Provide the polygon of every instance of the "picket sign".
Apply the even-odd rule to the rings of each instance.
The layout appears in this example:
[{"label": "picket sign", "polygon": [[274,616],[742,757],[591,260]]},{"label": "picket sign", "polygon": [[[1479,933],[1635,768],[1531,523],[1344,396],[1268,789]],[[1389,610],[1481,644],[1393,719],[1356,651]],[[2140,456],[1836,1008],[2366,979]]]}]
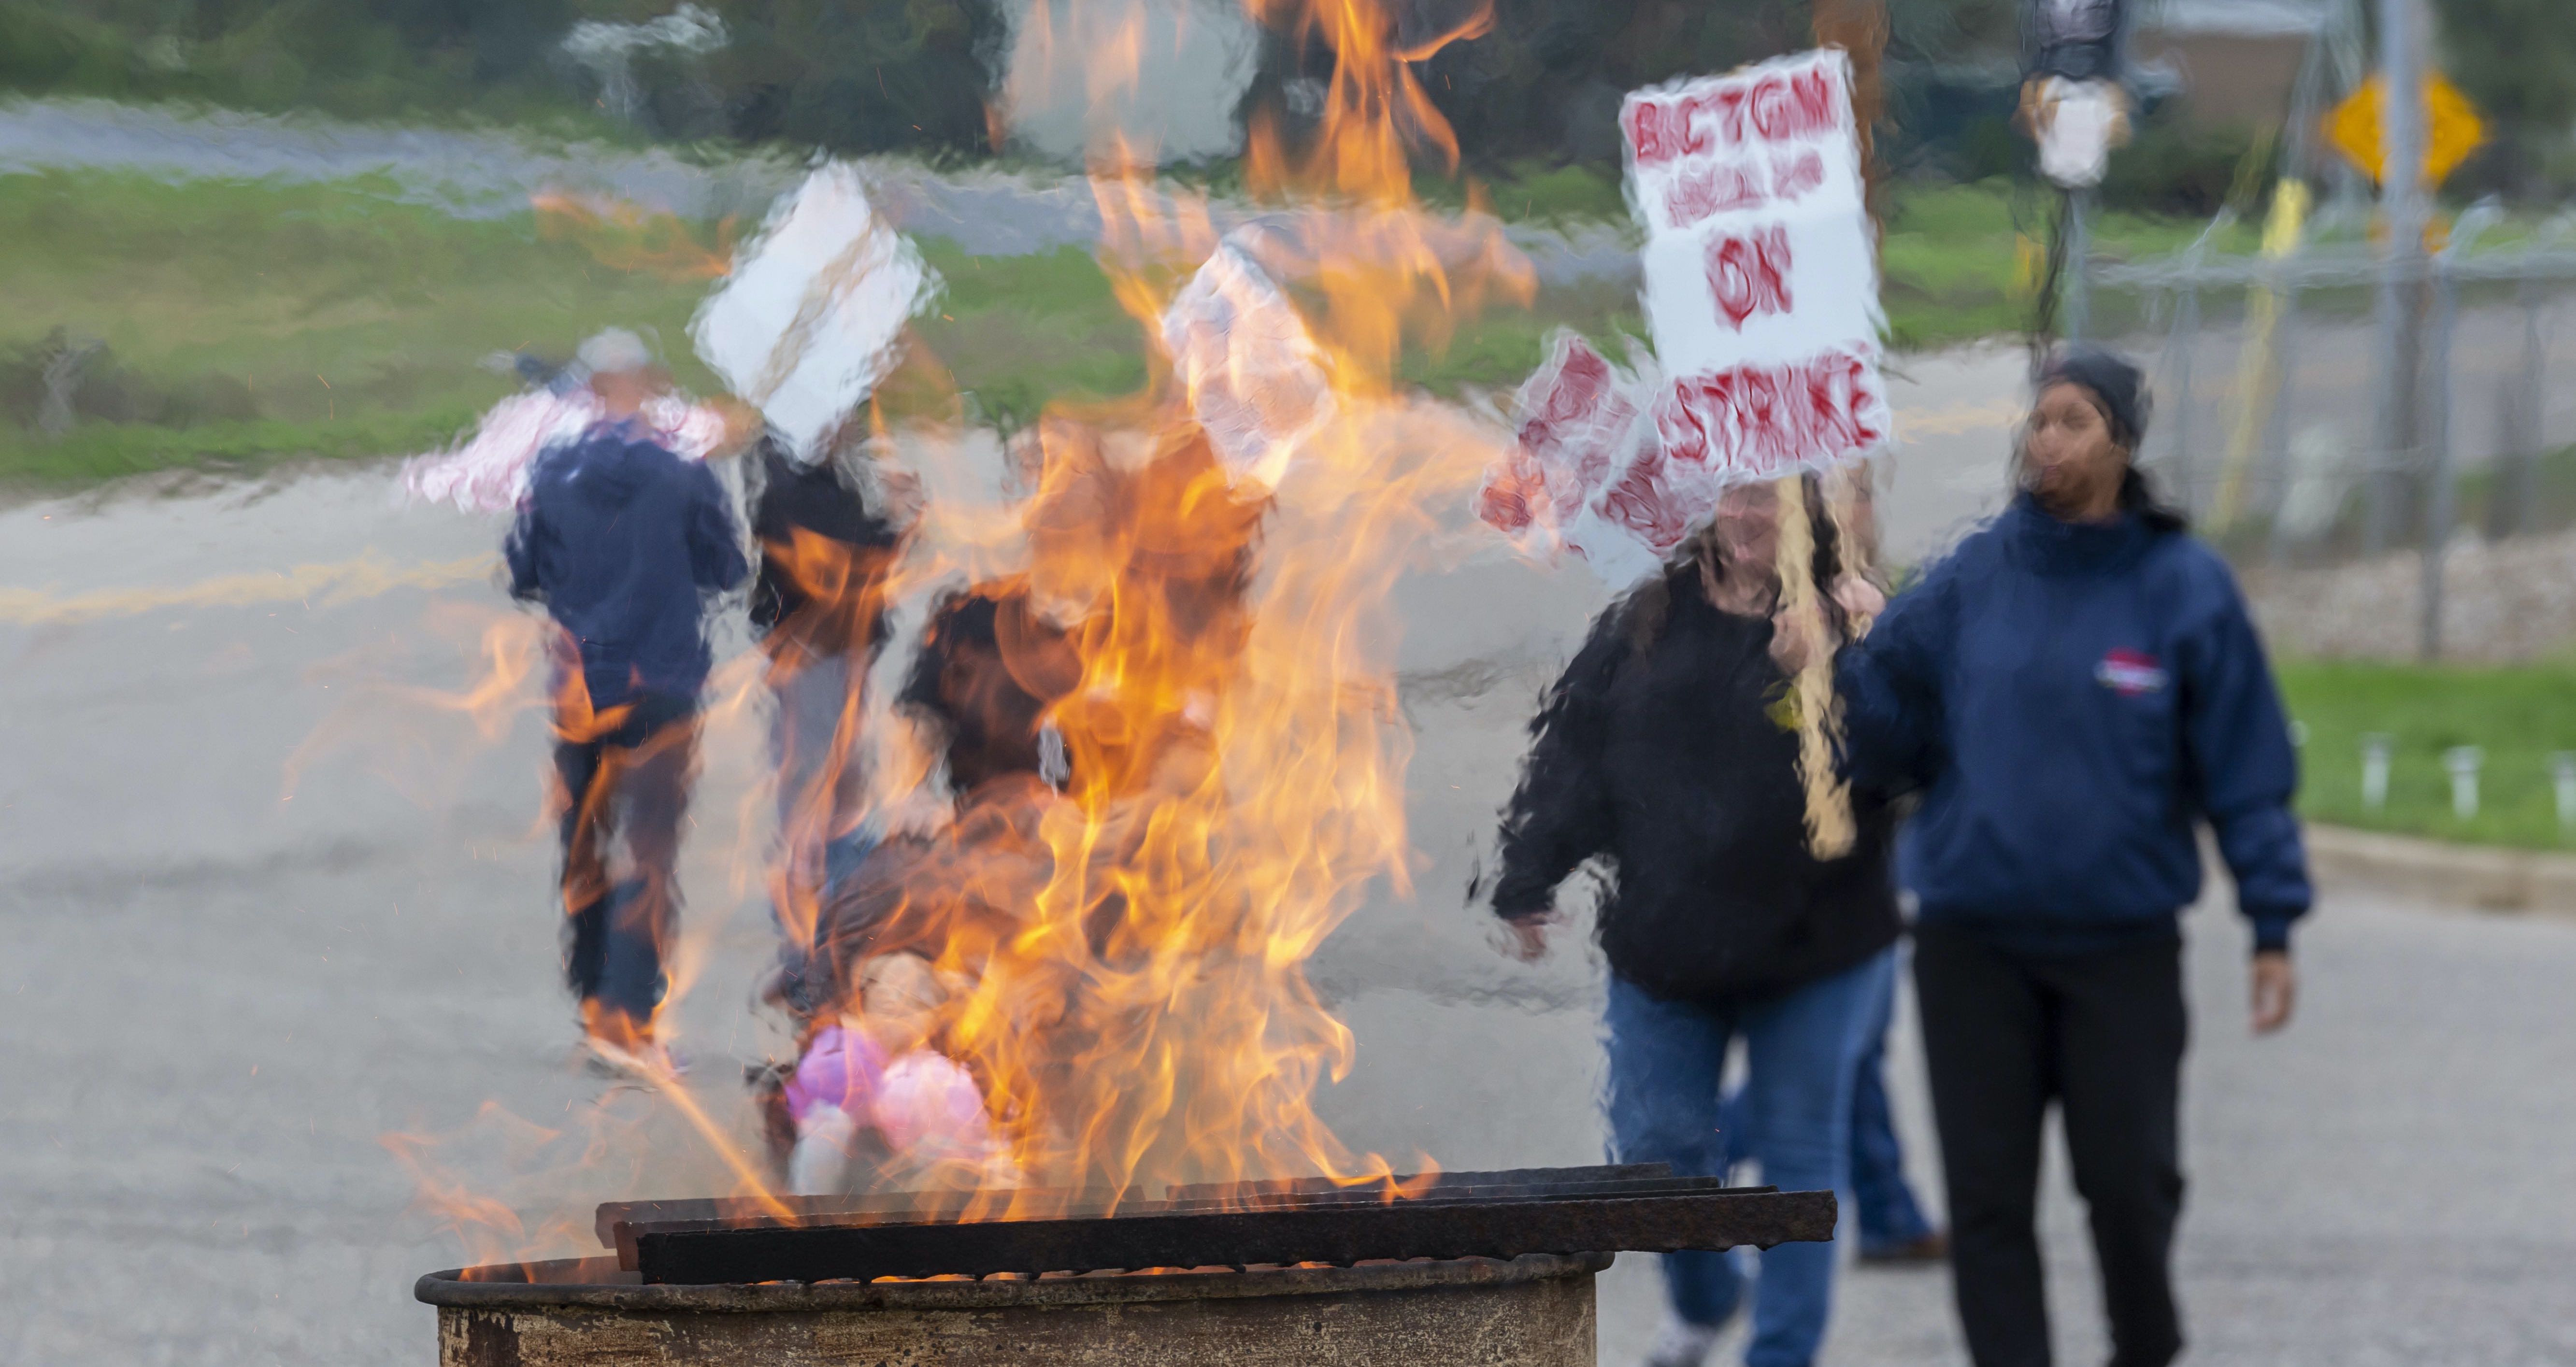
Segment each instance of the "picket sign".
[{"label": "picket sign", "polygon": [[834,160],[818,166],[799,188],[776,201],[760,234],[739,251],[728,279],[699,307],[689,330],[699,355],[736,395],[758,408],[798,457],[816,456],[901,357],[902,330],[912,316],[928,308],[944,285],[913,244],[871,207],[858,167]]},{"label": "picket sign", "polygon": [[1173,299],[1160,319],[1159,338],[1172,363],[1174,378],[1231,481],[1275,490],[1302,443],[1330,422],[1337,410],[1324,355],[1288,297],[1262,268],[1239,231],[1222,242]]},{"label": "picket sign", "polygon": [[1621,368],[1570,333],[1557,337],[1546,362],[1515,397],[1519,446],[1483,488],[1478,513],[1532,550],[1560,548],[1582,557],[1615,586],[1635,581],[1713,513],[1723,487],[1856,461],[1889,443],[1894,425],[1880,372],[1883,318],[1845,53],[1830,48],[1632,93],[1621,110],[1631,204],[1645,228],[1643,300],[1656,355]]}]

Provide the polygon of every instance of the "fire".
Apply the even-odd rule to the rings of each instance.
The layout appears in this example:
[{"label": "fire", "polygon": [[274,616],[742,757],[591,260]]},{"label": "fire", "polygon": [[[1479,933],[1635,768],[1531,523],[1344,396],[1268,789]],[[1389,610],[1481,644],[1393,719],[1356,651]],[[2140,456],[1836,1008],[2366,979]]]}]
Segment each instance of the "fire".
[{"label": "fire", "polygon": [[[1020,448],[1030,495],[1009,514],[933,499],[908,555],[865,594],[836,592],[876,571],[813,541],[774,546],[802,587],[857,614],[971,587],[938,620],[983,623],[996,673],[958,694],[962,714],[981,725],[1000,678],[1034,701],[1038,772],[978,787],[954,806],[898,796],[958,766],[963,750],[906,726],[881,689],[851,698],[843,720],[867,741],[874,813],[904,817],[855,881],[881,904],[808,1031],[862,1031],[893,1060],[939,1060],[981,1103],[991,1147],[924,1148],[879,1175],[888,1188],[968,1190],[970,1216],[1038,1215],[1161,1196],[1165,1185],[1315,1175],[1397,1189],[1386,1157],[1351,1151],[1313,1112],[1316,1090],[1352,1067],[1354,1040],[1307,979],[1304,964],[1375,889],[1411,893],[1404,782],[1412,745],[1395,703],[1393,590],[1403,573],[1469,543],[1469,500],[1509,435],[1451,408],[1401,394],[1394,373],[1405,345],[1442,346],[1455,322],[1493,298],[1528,299],[1534,275],[1489,217],[1435,217],[1411,193],[1417,159],[1454,171],[1457,146],[1407,66],[1482,28],[1485,15],[1409,49],[1377,0],[1249,0],[1255,19],[1319,39],[1335,58],[1321,117],[1307,136],[1256,119],[1245,163],[1254,195],[1286,210],[1225,234],[1209,201],[1155,178],[1153,151],[1104,130],[1090,160],[1104,267],[1160,357],[1148,392],[1114,404],[1051,410]],[[544,1130],[551,1154],[581,1148],[571,1168],[555,1166],[540,1205],[648,1179],[666,1192],[691,1177],[767,1200],[772,1187],[730,1123],[676,1078],[654,1078],[652,1124],[607,1100],[586,1114],[587,1142]],[[631,212],[541,198],[540,220],[621,267],[721,275],[721,250]],[[519,614],[492,632],[482,684],[417,700],[468,718],[485,737],[546,704],[536,678],[550,628]],[[514,1200],[480,1200],[423,1138],[392,1137],[438,1217],[513,1261],[578,1222],[516,1223]],[[734,846],[737,896],[765,881],[789,937],[801,940],[833,912],[765,852],[766,793],[744,798]],[[1136,81],[1143,29],[1040,7],[1031,20],[1084,39],[1088,98]],[[759,753],[749,722],[768,661],[755,652],[718,671],[702,754]],[[686,994],[722,919],[691,912],[663,1013]],[[971,441],[933,429],[902,440],[931,466],[974,459]],[[797,820],[817,819],[832,783],[793,796]]]},{"label": "fire", "polygon": [[603,265],[616,270],[649,273],[661,279],[678,282],[717,279],[729,275],[738,232],[737,218],[727,215],[714,226],[711,242],[701,244],[693,228],[673,213],[649,211],[626,201],[549,190],[530,196],[541,240],[577,242]]},{"label": "fire", "polygon": [[[1433,219],[1410,192],[1417,149],[1454,168],[1455,142],[1404,66],[1484,20],[1410,51],[1397,49],[1393,17],[1374,5],[1341,0],[1294,14],[1267,4],[1255,16],[1321,37],[1337,57],[1320,129],[1304,148],[1258,123],[1248,161],[1257,193],[1298,207],[1287,229],[1219,238],[1207,202],[1155,183],[1150,151],[1104,135],[1091,162],[1105,227],[1101,255],[1121,298],[1159,340],[1188,334],[1165,318],[1196,271],[1220,268],[1265,281],[1196,292],[1236,311],[1219,338],[1255,332],[1281,342],[1262,360],[1165,354],[1155,390],[1122,405],[1049,414],[1036,438],[1034,491],[1018,520],[1025,560],[973,591],[1004,672],[1039,703],[1063,753],[1060,780],[976,789],[949,830],[911,854],[867,951],[919,953],[955,991],[913,1034],[972,1073],[1012,1162],[952,1167],[946,1180],[988,1193],[974,1214],[1049,1214],[1076,1192],[1117,1200],[1158,1197],[1164,1184],[1316,1174],[1362,1183],[1392,1172],[1384,1157],[1350,1152],[1312,1112],[1315,1088],[1351,1067],[1353,1039],[1308,983],[1302,965],[1378,884],[1409,893],[1403,783],[1410,742],[1393,707],[1390,594],[1398,577],[1439,545],[1494,455],[1498,435],[1395,392],[1393,368],[1407,338],[1441,342],[1452,317],[1496,291],[1527,295],[1531,273],[1491,225]],[[1213,442],[1208,392],[1219,384],[1253,416]],[[1277,393],[1293,374],[1329,387],[1322,401]],[[1115,84],[1134,54],[1110,43],[1099,59]],[[864,1021],[873,1005],[857,993],[842,1007]],[[1275,449],[1229,450],[1249,432]]]},{"label": "fire", "polygon": [[338,754],[363,758],[374,771],[425,809],[446,808],[461,791],[471,764],[509,736],[518,718],[533,707],[546,650],[545,636],[533,617],[440,600],[432,605],[422,624],[426,636],[476,660],[480,666],[471,682],[455,690],[387,682],[401,672],[387,657],[400,643],[370,644],[315,669],[312,682],[340,685],[340,699],[284,762],[281,800],[291,800],[307,770],[323,756]]}]

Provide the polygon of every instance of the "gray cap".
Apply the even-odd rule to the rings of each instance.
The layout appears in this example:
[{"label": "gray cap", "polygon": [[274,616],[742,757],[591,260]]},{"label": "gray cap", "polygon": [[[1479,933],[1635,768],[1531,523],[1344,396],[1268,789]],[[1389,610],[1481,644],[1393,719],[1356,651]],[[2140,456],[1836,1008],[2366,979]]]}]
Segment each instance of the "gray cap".
[{"label": "gray cap", "polygon": [[593,376],[644,371],[655,363],[652,351],[636,333],[622,328],[607,328],[582,343],[576,354],[576,361]]}]

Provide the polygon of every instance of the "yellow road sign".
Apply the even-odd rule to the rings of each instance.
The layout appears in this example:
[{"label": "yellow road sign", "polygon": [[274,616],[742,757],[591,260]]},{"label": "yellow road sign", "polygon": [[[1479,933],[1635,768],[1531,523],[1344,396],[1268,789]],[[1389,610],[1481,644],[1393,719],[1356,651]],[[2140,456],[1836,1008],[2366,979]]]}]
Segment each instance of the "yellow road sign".
[{"label": "yellow road sign", "polygon": [[[2483,122],[2467,97],[2440,72],[2431,72],[2424,77],[2423,92],[2426,120],[2423,172],[2427,186],[2437,186],[2487,139]],[[2375,74],[2325,116],[2324,132],[2331,145],[2376,180],[2384,179],[2384,132],[2385,78]]]}]

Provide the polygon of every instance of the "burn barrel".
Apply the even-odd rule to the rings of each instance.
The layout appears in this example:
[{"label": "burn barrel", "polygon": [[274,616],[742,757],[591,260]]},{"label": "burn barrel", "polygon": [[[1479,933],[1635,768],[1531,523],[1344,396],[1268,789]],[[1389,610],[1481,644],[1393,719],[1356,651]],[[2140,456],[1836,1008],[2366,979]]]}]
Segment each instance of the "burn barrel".
[{"label": "burn barrel", "polygon": [[1595,1362],[1594,1275],[1611,1264],[1610,1254],[1538,1254],[1509,1258],[1370,1260],[1354,1265],[869,1282],[649,1285],[609,1257],[434,1272],[416,1283],[416,1298],[438,1308],[441,1367],[638,1367],[648,1363],[944,1367],[1061,1364],[1065,1367],[1310,1367],[1591,1367]]}]

